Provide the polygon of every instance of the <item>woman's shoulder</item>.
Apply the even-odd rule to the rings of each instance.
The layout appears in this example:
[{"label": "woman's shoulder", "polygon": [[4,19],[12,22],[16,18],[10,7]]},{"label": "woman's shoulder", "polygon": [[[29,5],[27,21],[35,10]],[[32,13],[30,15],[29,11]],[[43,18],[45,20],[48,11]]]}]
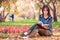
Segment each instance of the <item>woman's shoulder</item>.
[{"label": "woman's shoulder", "polygon": [[43,14],[40,14],[40,17],[43,17]]},{"label": "woman's shoulder", "polygon": [[49,16],[49,18],[52,18],[52,16]]}]

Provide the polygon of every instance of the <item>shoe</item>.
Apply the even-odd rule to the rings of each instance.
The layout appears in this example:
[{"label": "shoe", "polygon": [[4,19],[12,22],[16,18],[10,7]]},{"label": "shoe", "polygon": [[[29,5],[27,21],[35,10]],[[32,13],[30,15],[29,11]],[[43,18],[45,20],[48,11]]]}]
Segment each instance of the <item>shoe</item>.
[{"label": "shoe", "polygon": [[28,38],[27,35],[23,34],[22,34],[19,36],[17,37],[24,38]]}]

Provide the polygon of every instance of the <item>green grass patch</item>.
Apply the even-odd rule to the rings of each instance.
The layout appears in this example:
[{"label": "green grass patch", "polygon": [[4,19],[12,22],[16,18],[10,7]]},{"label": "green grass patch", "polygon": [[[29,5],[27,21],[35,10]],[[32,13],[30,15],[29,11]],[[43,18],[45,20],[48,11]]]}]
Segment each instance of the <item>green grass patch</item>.
[{"label": "green grass patch", "polygon": [[9,35],[4,33],[0,33],[0,38],[5,38],[9,37]]},{"label": "green grass patch", "polygon": [[[14,25],[18,26],[27,25],[32,25],[38,22],[38,20],[31,19],[27,19],[25,20],[15,20],[14,22],[10,21],[7,21],[0,23],[0,26],[13,26]],[[60,27],[60,21],[58,22],[52,22],[52,26],[55,27]]]},{"label": "green grass patch", "polygon": [[60,27],[60,22],[53,22],[52,25],[54,27]]},{"label": "green grass patch", "polygon": [[0,26],[10,26],[14,25],[18,26],[27,25],[32,25],[38,22],[37,20],[31,19],[27,19],[25,20],[15,20],[14,22],[10,21],[7,21],[0,23]]}]

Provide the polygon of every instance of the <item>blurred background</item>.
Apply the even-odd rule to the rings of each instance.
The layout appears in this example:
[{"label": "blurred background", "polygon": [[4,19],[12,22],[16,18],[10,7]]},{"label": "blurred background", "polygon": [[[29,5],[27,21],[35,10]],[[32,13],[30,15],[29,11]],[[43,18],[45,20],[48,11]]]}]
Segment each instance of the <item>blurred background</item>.
[{"label": "blurred background", "polygon": [[[0,6],[1,9],[0,10],[5,12],[0,12],[3,16],[7,16],[6,19],[6,20],[10,20],[12,18],[8,17],[13,14],[14,14],[14,20],[27,19],[34,19],[38,20],[40,13],[41,15],[41,10],[43,6],[44,5],[48,5],[50,8],[52,17],[56,20],[53,21],[57,21],[58,18],[59,20],[60,14],[59,10],[60,12],[60,0],[48,0],[50,1],[46,0],[0,0],[0,4],[1,8]],[[7,14],[8,12],[8,16]],[[56,18],[56,16],[57,16],[57,17]]]},{"label": "blurred background", "polygon": [[[10,25],[10,24],[13,25],[15,23],[15,25],[18,25],[17,23],[19,23],[19,26],[22,23],[22,24],[26,24],[26,23],[29,24],[31,22],[31,25],[32,23],[37,23],[39,18],[39,15],[42,14],[41,9],[42,9],[43,5],[48,5],[50,9],[51,15],[53,17],[53,23],[55,25],[55,24],[57,25],[60,24],[59,22],[60,22],[60,0],[0,0],[0,22],[3,22],[3,23],[1,23],[2,25]],[[11,24],[12,22],[14,22],[13,24]],[[55,22],[57,22],[55,23]],[[9,23],[11,23],[9,24]],[[57,23],[59,23],[57,24]],[[59,26],[60,26],[60,25]]]}]

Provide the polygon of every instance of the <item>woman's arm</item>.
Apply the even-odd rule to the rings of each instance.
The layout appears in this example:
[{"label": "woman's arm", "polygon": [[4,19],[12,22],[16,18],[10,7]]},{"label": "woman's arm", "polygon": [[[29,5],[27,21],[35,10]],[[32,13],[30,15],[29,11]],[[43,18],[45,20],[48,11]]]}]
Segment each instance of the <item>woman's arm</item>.
[{"label": "woman's arm", "polygon": [[41,26],[45,29],[48,29],[49,24],[44,24]]},{"label": "woman's arm", "polygon": [[47,29],[49,29],[49,26],[53,25],[52,24],[52,17],[49,17],[48,21],[46,22],[47,23],[42,25],[42,26]]},{"label": "woman's arm", "polygon": [[50,24],[43,24],[43,22],[39,21],[38,24],[40,25],[45,29],[47,29],[49,25]]}]

